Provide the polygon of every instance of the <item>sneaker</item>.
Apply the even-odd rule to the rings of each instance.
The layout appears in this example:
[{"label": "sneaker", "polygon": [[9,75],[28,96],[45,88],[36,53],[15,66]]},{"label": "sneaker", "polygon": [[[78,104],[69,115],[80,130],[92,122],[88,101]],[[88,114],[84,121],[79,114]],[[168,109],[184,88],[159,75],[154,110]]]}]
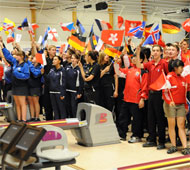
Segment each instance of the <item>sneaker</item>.
[{"label": "sneaker", "polygon": [[126,138],[120,137],[121,142],[122,141],[126,141]]},{"label": "sneaker", "polygon": [[167,154],[171,154],[177,152],[177,147],[175,146],[173,146],[168,149]]},{"label": "sneaker", "polygon": [[134,137],[134,136],[129,139],[131,140],[128,140],[128,143],[135,143],[143,141],[140,139],[142,138],[136,137]]},{"label": "sneaker", "polygon": [[165,148],[165,144],[158,144],[157,149],[158,150],[164,149]]},{"label": "sneaker", "polygon": [[37,122],[38,121],[42,121],[38,118],[36,118],[33,120]]},{"label": "sneaker", "polygon": [[189,148],[185,148],[180,152],[184,155],[186,155],[190,154],[190,149]]},{"label": "sneaker", "polygon": [[31,118],[30,120],[31,122],[35,121],[35,118]]},{"label": "sneaker", "polygon": [[143,144],[143,147],[153,147],[158,145],[154,142],[145,142],[147,143]]}]

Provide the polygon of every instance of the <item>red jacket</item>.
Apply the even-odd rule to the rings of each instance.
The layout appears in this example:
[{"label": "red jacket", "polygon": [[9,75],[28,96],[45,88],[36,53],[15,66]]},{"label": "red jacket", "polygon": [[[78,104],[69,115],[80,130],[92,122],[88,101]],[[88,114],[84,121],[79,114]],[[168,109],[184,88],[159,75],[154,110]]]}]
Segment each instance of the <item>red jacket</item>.
[{"label": "red jacket", "polygon": [[[144,80],[148,76],[141,76],[141,70],[140,68],[132,67],[131,68],[127,68],[121,69],[120,67],[120,71],[126,74],[126,79],[124,93],[124,101],[127,102],[136,103],[138,104],[140,100],[140,98],[146,98],[147,94],[143,94],[147,91],[145,89],[147,86],[147,80]],[[143,88],[143,92],[142,90]],[[143,81],[142,79],[143,78]]]},{"label": "red jacket", "polygon": [[4,69],[2,65],[0,65],[0,81],[2,81],[2,78],[4,74]]},{"label": "red jacket", "polygon": [[168,89],[163,90],[163,98],[167,104],[170,104],[172,101],[172,97],[173,99],[173,100],[176,105],[181,104],[185,104],[187,107],[186,96],[187,88],[187,84],[185,78],[181,77],[183,76],[179,76],[174,72],[169,72],[167,76],[167,80],[168,79],[170,83],[172,88],[170,89],[170,93]]}]

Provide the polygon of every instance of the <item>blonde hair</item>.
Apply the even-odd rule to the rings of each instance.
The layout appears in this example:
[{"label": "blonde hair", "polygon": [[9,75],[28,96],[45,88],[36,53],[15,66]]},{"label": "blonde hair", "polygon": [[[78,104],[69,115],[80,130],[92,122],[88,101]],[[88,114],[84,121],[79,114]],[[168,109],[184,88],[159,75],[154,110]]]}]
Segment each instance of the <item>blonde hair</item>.
[{"label": "blonde hair", "polygon": [[103,65],[104,63],[104,57],[107,55],[103,52],[102,51],[99,55],[98,59],[98,63],[99,65]]},{"label": "blonde hair", "polygon": [[57,49],[56,48],[56,46],[55,45],[51,45],[48,47],[48,51],[52,49],[53,48]]}]

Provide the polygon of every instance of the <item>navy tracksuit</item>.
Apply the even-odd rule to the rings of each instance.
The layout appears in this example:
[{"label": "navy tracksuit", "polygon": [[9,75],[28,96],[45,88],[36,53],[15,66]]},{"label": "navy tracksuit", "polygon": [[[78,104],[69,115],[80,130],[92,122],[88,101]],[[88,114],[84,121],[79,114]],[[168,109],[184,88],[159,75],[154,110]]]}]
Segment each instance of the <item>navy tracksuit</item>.
[{"label": "navy tracksuit", "polygon": [[77,107],[78,102],[77,97],[77,95],[82,95],[83,84],[83,80],[81,75],[80,68],[78,66],[74,67],[72,65],[68,65],[65,69],[66,69],[66,105],[67,117],[71,117],[72,118],[76,117]]},{"label": "navy tracksuit", "polygon": [[56,69],[55,67],[51,69],[48,75],[49,89],[51,102],[54,113],[54,119],[62,119],[66,118],[65,100],[66,99],[61,100],[60,97],[65,97],[66,93],[66,73],[64,68],[62,67],[61,67],[58,69]]}]

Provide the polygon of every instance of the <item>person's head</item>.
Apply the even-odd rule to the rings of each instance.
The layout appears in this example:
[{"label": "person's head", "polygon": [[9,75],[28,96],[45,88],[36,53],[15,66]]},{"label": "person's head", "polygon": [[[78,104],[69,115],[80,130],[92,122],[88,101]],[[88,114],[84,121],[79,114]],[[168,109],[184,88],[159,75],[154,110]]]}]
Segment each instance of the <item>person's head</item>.
[{"label": "person's head", "polygon": [[89,51],[87,54],[87,59],[89,63],[92,62],[97,61],[97,57],[94,53],[93,51]]},{"label": "person's head", "polygon": [[183,61],[182,61],[178,59],[173,60],[173,59],[169,61],[168,68],[169,72],[175,71],[174,72],[178,75],[180,75],[183,71],[184,64]]},{"label": "person's head", "polygon": [[152,50],[152,55],[154,60],[156,61],[160,59],[161,57],[162,51],[162,47],[161,46],[156,44],[157,45],[153,45]]},{"label": "person's head", "polygon": [[75,51],[69,48],[67,51],[66,56],[65,56],[68,63],[72,62],[71,61],[71,58],[74,53],[75,55]]},{"label": "person's head", "polygon": [[16,53],[15,51],[14,58],[19,62],[20,62],[24,61],[25,57],[25,53],[22,51],[17,51]]},{"label": "person's head", "polygon": [[150,48],[147,48],[143,47],[142,49],[141,47],[140,58],[142,61],[143,63],[146,59],[148,61],[150,57],[151,53]]},{"label": "person's head", "polygon": [[137,58],[135,54],[132,56],[131,57],[132,64],[136,65],[137,61]]},{"label": "person's head", "polygon": [[50,58],[53,58],[56,54],[56,46],[54,45],[50,45],[48,48],[48,53]]},{"label": "person's head", "polygon": [[121,54],[117,61],[119,62],[117,63],[119,63],[121,68],[124,68],[125,67],[124,62],[124,54]]},{"label": "person's head", "polygon": [[59,56],[54,56],[53,59],[53,66],[58,67],[62,64],[62,58]]},{"label": "person's head", "polygon": [[173,44],[171,44],[169,52],[169,58],[172,59],[176,59],[179,53],[179,49],[180,50],[178,46]]},{"label": "person's head", "polygon": [[110,59],[108,55],[103,52],[102,51],[99,55],[98,60],[98,64],[101,65],[106,64],[104,63],[109,63],[110,61]]},{"label": "person's head", "polygon": [[184,52],[186,52],[189,46],[188,40],[184,39],[181,44],[181,50]]},{"label": "person's head", "polygon": [[73,54],[71,58],[72,65],[75,66],[77,65],[80,59],[80,56],[76,54]]},{"label": "person's head", "polygon": [[164,49],[164,58],[168,58],[169,56],[170,51],[171,49],[170,48],[172,44],[173,43],[167,43]]}]

